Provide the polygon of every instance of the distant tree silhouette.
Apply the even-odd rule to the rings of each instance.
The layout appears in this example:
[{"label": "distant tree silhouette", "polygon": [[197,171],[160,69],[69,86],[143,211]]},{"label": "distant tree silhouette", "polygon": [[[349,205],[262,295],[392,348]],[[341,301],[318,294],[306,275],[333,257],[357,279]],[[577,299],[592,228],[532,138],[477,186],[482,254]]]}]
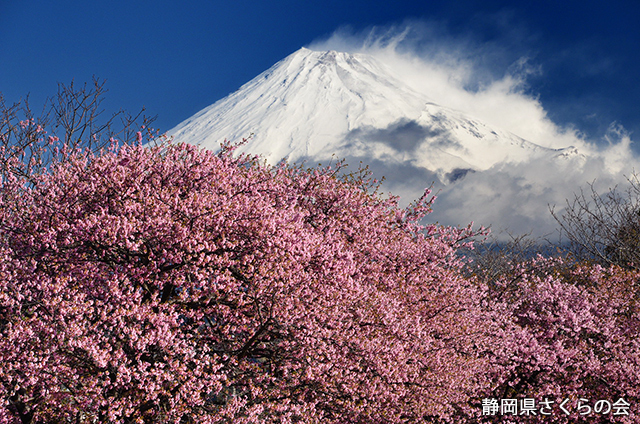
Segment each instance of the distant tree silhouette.
[{"label": "distant tree silhouette", "polygon": [[594,261],[603,265],[617,265],[627,268],[640,269],[640,182],[637,175],[634,171],[627,179],[628,186],[623,192],[617,187],[611,188],[607,194],[599,194],[591,183],[589,195],[582,192],[571,201],[567,200],[567,206],[563,213],[558,215],[552,207],[552,214],[559,224],[562,235],[568,241],[568,248],[578,261]]}]

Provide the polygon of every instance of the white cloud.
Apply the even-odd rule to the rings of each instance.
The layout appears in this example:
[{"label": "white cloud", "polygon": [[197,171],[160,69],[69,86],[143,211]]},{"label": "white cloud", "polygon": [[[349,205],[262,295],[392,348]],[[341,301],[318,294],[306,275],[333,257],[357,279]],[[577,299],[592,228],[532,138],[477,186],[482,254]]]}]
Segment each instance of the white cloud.
[{"label": "white cloud", "polygon": [[[347,29],[342,29],[323,41],[313,43],[309,48],[320,50],[335,50],[371,54],[391,68],[399,78],[415,90],[425,94],[435,103],[456,110],[513,133],[536,144],[555,149],[575,147],[580,154],[569,158],[536,158],[518,163],[500,163],[483,172],[470,173],[458,182],[443,187],[432,218],[446,224],[463,225],[473,220],[478,224],[492,224],[496,230],[508,229],[515,233],[533,232],[536,236],[552,233],[556,225],[549,212],[549,205],[556,205],[560,208],[587,184],[596,181],[595,188],[604,193],[611,187],[625,182],[625,174],[630,174],[640,161],[632,151],[630,135],[614,122],[604,140],[589,140],[572,126],[560,126],[552,121],[537,95],[531,91],[527,81],[533,75],[544,79],[544,64],[534,64],[526,55],[517,56],[511,48],[473,42],[472,36],[452,37],[440,24],[413,22],[396,27],[378,28],[355,34]],[[424,185],[409,185],[421,171],[407,167],[405,171],[416,175],[401,174],[391,168],[377,163],[377,173],[387,172],[386,188],[403,197],[404,203],[420,194]],[[506,58],[512,61],[501,68],[495,63],[507,63]]]},{"label": "white cloud", "polygon": [[541,66],[533,64],[526,56],[517,57],[505,69],[498,69],[486,63],[495,58],[495,62],[505,62],[504,56],[514,56],[495,45],[481,45],[473,43],[466,37],[457,39],[448,34],[439,24],[411,22],[398,27],[374,28],[359,34],[350,33],[347,29],[341,29],[324,41],[312,43],[310,48],[321,50],[334,50],[372,54],[386,64],[407,84],[417,91],[427,94],[435,103],[458,110],[510,131],[528,140],[546,147],[560,148],[585,143],[574,128],[560,128],[549,119],[537,96],[528,93],[527,77],[542,73]]}]

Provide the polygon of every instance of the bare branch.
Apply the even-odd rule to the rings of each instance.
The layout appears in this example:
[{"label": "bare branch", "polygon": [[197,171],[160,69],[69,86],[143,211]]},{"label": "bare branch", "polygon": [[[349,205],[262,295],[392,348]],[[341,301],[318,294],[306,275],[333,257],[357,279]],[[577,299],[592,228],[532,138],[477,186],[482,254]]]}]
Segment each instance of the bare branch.
[{"label": "bare branch", "polygon": [[571,201],[567,200],[567,205],[564,211],[560,216],[552,207],[550,212],[559,224],[561,233],[567,239],[569,251],[579,260],[588,261],[594,261],[603,265],[617,265],[629,268],[640,269],[640,183],[637,175],[634,171],[627,179],[627,187],[622,192],[617,186],[610,189],[608,193],[602,195],[597,192],[592,182],[590,186],[590,194],[585,194],[583,190]]}]

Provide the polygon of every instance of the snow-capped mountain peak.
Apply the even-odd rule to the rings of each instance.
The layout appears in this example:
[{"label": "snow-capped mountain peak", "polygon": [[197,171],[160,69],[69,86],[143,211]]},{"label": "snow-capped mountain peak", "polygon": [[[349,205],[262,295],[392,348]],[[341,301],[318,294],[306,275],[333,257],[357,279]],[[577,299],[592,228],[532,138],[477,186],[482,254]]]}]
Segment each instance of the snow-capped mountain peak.
[{"label": "snow-capped mountain peak", "polygon": [[517,136],[436,104],[426,95],[416,92],[397,78],[387,67],[372,56],[331,51],[314,51],[303,47],[241,87],[238,91],[215,103],[179,125],[169,133],[177,139],[215,150],[223,139],[235,140],[253,136],[243,150],[263,155],[269,162],[274,163],[285,157],[294,162],[304,158],[325,159],[334,154],[338,156],[366,156],[377,160],[408,161],[437,173],[446,182],[446,175],[456,169],[484,170],[502,161],[519,161],[551,150],[531,143]]}]

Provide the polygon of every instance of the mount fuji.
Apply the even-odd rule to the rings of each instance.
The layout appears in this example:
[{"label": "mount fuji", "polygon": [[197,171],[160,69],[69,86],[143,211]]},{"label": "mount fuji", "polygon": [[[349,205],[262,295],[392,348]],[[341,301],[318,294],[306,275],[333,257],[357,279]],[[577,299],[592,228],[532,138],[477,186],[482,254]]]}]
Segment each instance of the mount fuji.
[{"label": "mount fuji", "polygon": [[[517,135],[459,111],[437,104],[428,94],[415,90],[382,61],[371,55],[328,51],[318,51],[302,48],[279,62],[244,85],[237,91],[209,106],[168,132],[175,142],[182,141],[216,151],[223,140],[250,139],[238,150],[261,155],[272,165],[285,158],[290,162],[326,163],[333,158],[345,158],[348,165],[362,162],[370,167],[376,178],[385,177],[382,189],[401,196],[401,205],[406,205],[431,185],[441,192],[441,199],[436,203],[434,217],[445,225],[465,225],[474,220],[479,224],[508,229],[512,232],[533,232],[540,235],[553,228],[547,208],[549,201],[565,200],[547,187],[558,182],[553,178],[541,184],[533,184],[528,176],[541,172],[560,177],[566,170],[584,167],[587,156],[573,146],[558,149],[541,146]],[[542,218],[541,205],[547,214]]]}]

